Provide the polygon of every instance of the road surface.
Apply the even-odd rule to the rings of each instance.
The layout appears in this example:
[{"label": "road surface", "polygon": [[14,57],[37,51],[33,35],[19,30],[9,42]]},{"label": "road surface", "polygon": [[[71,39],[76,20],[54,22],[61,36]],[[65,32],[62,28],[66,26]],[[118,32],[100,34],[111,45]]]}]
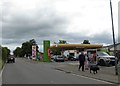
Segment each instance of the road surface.
[{"label": "road surface", "polygon": [[3,71],[2,76],[2,83],[5,84],[109,84],[109,83],[102,81],[88,78],[81,76],[76,75],[71,73],[66,73],[62,71],[61,71],[54,69],[59,66],[65,66],[65,62],[58,63],[56,62],[47,63],[39,62],[40,63],[33,62],[23,59],[16,59],[16,63],[12,63],[6,64],[6,65]]}]

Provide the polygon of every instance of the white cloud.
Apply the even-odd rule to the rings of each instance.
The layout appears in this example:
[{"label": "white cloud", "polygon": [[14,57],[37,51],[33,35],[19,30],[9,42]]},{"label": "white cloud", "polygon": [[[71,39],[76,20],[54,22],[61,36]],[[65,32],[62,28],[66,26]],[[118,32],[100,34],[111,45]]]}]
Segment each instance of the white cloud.
[{"label": "white cloud", "polygon": [[[2,20],[1,19],[3,26],[3,45],[14,46],[21,45],[21,43],[32,38],[36,39],[36,41],[40,41],[37,43],[42,44],[42,40],[46,39],[50,39],[52,41],[56,41],[60,39],[64,39],[69,42],[79,43],[85,39],[93,40],[92,41],[94,44],[95,42],[102,43],[108,43],[108,44],[112,43],[112,32],[110,8],[109,0],[4,0],[3,3]],[[114,23],[116,36],[117,38],[118,28],[118,0],[112,0],[113,7]],[[107,37],[103,37],[104,34]]]},{"label": "white cloud", "polygon": [[[74,0],[74,3],[73,0],[66,0],[64,1],[66,3],[63,3],[62,1],[58,0],[59,1],[54,4],[56,4],[55,7],[57,9],[58,13],[62,15],[66,15],[66,17],[68,17],[70,21],[70,23],[67,29],[67,32],[73,32],[71,33],[76,32],[74,33],[78,32],[82,33],[80,32],[87,34],[91,34],[102,33],[103,31],[111,33],[111,25],[110,27],[111,23],[111,18],[110,9],[109,0],[83,0],[85,1],[81,0]],[[117,21],[117,13],[115,9],[116,7],[117,9],[116,3],[116,1],[113,6],[114,10],[113,10],[115,14],[113,15],[115,15],[115,19],[114,24],[115,22],[115,26],[117,29],[117,23],[116,25]],[[118,31],[116,30],[115,30],[116,32]]]}]

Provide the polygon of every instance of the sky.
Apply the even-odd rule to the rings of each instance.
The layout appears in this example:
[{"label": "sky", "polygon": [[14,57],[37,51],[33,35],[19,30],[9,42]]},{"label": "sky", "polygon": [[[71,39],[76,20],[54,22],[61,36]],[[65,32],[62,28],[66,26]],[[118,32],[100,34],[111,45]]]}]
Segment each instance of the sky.
[{"label": "sky", "polygon": [[[112,44],[112,29],[111,20],[110,7],[109,0],[1,0],[2,2],[0,5],[1,6],[0,19],[0,25],[1,27],[0,34],[1,32],[0,41],[3,47],[4,45],[13,51],[16,47],[23,45],[21,44],[32,39],[35,39],[40,48],[42,49],[43,40],[50,40],[52,45],[54,42],[58,42],[58,40],[65,40],[69,43],[82,43],[84,39],[85,40],[89,40],[91,44],[104,44],[102,45]],[[110,0],[112,1],[113,9],[114,26],[115,32],[115,36],[117,42],[118,39],[118,1],[120,0]]]},{"label": "sky", "polygon": [[118,3],[118,41],[120,44],[120,0]]}]

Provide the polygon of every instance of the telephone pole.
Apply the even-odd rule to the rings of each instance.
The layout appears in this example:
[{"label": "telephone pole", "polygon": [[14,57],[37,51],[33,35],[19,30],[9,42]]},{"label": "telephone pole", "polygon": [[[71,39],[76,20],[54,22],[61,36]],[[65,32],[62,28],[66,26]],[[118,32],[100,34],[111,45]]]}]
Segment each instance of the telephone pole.
[{"label": "telephone pole", "polygon": [[112,8],[112,4],[111,0],[110,0],[110,4],[111,16],[112,25],[112,29],[113,41],[114,48],[113,51],[114,49],[115,62],[115,74],[118,75],[117,60],[116,53],[115,38],[114,29],[113,16]]}]

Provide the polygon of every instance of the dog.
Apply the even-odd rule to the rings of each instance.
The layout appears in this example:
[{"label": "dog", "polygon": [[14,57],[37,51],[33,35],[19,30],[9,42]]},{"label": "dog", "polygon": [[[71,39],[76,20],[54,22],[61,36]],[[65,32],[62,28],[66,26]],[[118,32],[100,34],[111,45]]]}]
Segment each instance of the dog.
[{"label": "dog", "polygon": [[94,74],[98,73],[99,72],[97,71],[101,69],[96,65],[90,65],[90,74],[92,70]]}]

